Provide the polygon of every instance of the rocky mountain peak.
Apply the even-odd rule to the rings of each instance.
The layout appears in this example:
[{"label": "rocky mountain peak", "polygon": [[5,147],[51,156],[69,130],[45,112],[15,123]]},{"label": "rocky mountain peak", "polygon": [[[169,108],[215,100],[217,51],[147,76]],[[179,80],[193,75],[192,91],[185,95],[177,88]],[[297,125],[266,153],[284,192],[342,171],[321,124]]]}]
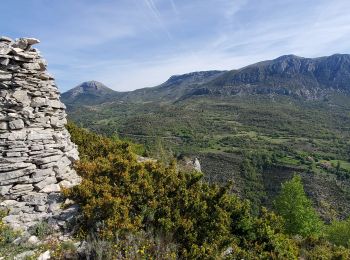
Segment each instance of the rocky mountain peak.
[{"label": "rocky mountain peak", "polygon": [[102,83],[94,80],[90,81],[87,81],[82,83],[76,87],[72,89],[73,94],[86,93],[96,93],[101,94],[106,93],[110,93],[114,92],[114,91],[106,86]]},{"label": "rocky mountain peak", "polygon": [[100,102],[100,100],[104,99],[108,99],[116,95],[118,92],[115,91],[111,89],[102,83],[94,80],[90,81],[87,81],[82,83],[70,90],[62,94],[62,100],[67,104],[69,104],[75,102],[79,102],[88,104],[92,104],[96,102]]}]

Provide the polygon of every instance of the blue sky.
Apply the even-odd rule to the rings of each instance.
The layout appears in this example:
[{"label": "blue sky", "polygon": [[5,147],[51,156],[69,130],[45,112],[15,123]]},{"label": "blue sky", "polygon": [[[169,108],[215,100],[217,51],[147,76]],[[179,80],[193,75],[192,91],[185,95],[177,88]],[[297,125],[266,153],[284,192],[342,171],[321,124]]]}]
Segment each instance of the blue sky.
[{"label": "blue sky", "polygon": [[30,36],[38,38],[42,41],[38,47],[49,64],[49,72],[55,76],[59,88],[63,92],[86,80],[97,80],[118,91],[123,91],[159,85],[172,75],[201,70],[224,69],[235,69],[261,60],[272,59],[285,54],[294,54],[306,57],[313,57],[329,55],[336,53],[350,53],[350,0],[157,0],[1,0],[0,34],[14,38]]}]

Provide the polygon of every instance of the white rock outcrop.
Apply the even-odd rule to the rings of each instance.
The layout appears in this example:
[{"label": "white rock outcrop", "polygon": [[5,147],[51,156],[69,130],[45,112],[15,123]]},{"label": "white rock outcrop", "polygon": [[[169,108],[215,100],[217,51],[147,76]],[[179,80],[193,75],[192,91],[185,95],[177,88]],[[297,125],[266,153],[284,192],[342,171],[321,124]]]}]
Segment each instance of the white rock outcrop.
[{"label": "white rock outcrop", "polygon": [[[31,47],[40,41],[33,38],[22,38],[14,41],[6,37],[0,37],[0,203],[0,209],[5,208],[9,210],[9,216],[5,217],[4,221],[17,228],[26,229],[39,221],[48,220],[64,226],[63,216],[67,215],[58,205],[63,202],[60,193],[61,187],[73,186],[79,183],[80,179],[72,167],[72,163],[79,158],[76,145],[71,142],[69,134],[65,128],[66,120],[65,105],[59,101],[60,94],[55,84],[53,77],[46,72],[47,65],[37,49]],[[56,211],[50,211],[54,204]]]}]

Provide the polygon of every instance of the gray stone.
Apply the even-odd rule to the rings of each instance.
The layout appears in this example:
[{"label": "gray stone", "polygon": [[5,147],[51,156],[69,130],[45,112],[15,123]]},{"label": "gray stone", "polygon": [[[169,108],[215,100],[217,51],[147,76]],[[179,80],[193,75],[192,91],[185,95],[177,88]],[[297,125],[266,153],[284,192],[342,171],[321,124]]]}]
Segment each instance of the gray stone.
[{"label": "gray stone", "polygon": [[9,157],[20,157],[21,155],[21,153],[19,152],[6,152],[6,156]]},{"label": "gray stone", "polygon": [[31,250],[32,251],[26,251],[22,253],[15,256],[14,257],[13,259],[16,260],[23,260],[27,259],[32,256],[35,255],[35,251]]},{"label": "gray stone", "polygon": [[49,168],[45,169],[38,169],[33,173],[31,177],[34,183],[35,182],[39,182],[43,180],[49,176],[55,176],[55,173],[52,168]]},{"label": "gray stone", "polygon": [[65,119],[64,121],[62,118],[62,120],[56,117],[52,117],[50,122],[52,127],[56,128],[60,128],[65,127],[63,126],[67,123]]},{"label": "gray stone", "polygon": [[26,130],[20,130],[22,131],[17,131],[9,133],[8,137],[7,137],[9,141],[14,141],[25,140],[27,138],[27,134]]},{"label": "gray stone", "polygon": [[2,58],[4,57],[0,58],[0,64],[4,66],[7,66],[9,63],[10,59],[8,58]]},{"label": "gray stone", "polygon": [[21,207],[25,205],[26,204],[22,202],[22,203],[15,200],[5,200],[0,203],[0,207],[8,208],[9,207]]},{"label": "gray stone", "polygon": [[37,63],[23,63],[22,67],[29,70],[40,70],[41,68],[41,66]]},{"label": "gray stone", "polygon": [[51,176],[46,178],[40,182],[34,185],[34,186],[37,190],[41,190],[45,187],[51,184],[56,184],[57,182],[57,181],[56,177]]},{"label": "gray stone", "polygon": [[46,205],[35,205],[35,211],[42,212],[46,212],[48,210],[48,206]]},{"label": "gray stone", "polygon": [[23,169],[28,167],[31,166],[35,168],[35,166],[31,163],[19,163],[15,164],[0,164],[0,174],[1,176],[1,172],[6,172],[15,170],[19,169]]},{"label": "gray stone", "polygon": [[15,54],[17,54],[17,55],[23,52],[23,49],[17,47],[13,47],[11,51]]},{"label": "gray stone", "polygon": [[2,182],[2,181],[14,179],[14,180],[19,178],[20,177],[33,173],[33,170],[36,169],[36,166],[32,164],[29,164],[31,165],[26,168],[25,168],[17,170],[4,172],[0,172],[0,185],[7,185],[5,184],[1,184]]},{"label": "gray stone", "polygon": [[35,38],[25,38],[28,44],[31,45],[37,44],[40,43],[40,40],[39,40]]},{"label": "gray stone", "polygon": [[15,194],[19,194],[17,193],[23,194],[27,193],[33,190],[34,188],[32,184],[18,184],[14,186],[10,189],[10,193]]},{"label": "gray stone", "polygon": [[49,105],[47,106],[50,106],[54,108],[62,108],[63,105],[60,101],[56,100],[49,100],[47,104]]},{"label": "gray stone", "polygon": [[23,50],[27,48],[28,47],[28,43],[26,39],[24,38],[19,38],[21,39],[16,39],[15,43],[12,46],[15,48],[19,48]]},{"label": "gray stone", "polygon": [[[3,81],[7,81],[12,79],[12,74],[6,72],[0,71],[0,80]],[[0,50],[1,52],[1,48]]]},{"label": "gray stone", "polygon": [[31,106],[35,108],[36,107],[46,106],[47,104],[47,99],[43,97],[36,97],[32,99]]},{"label": "gray stone", "polygon": [[34,236],[30,236],[27,241],[28,244],[31,245],[36,245],[40,243],[40,241],[38,237],[33,235]]},{"label": "gray stone", "polygon": [[51,259],[51,255],[49,250],[48,250],[43,253],[39,255],[38,260],[46,260]]},{"label": "gray stone", "polygon": [[5,36],[1,36],[0,38],[0,42],[6,42],[10,43],[14,41],[10,38]]},{"label": "gray stone", "polygon": [[16,120],[10,121],[9,124],[9,128],[12,129],[20,129],[24,128],[24,121],[22,119],[18,119]]},{"label": "gray stone", "polygon": [[10,53],[11,51],[11,47],[9,46],[10,45],[4,42],[0,42],[0,55],[6,55]]},{"label": "gray stone", "polygon": [[28,134],[27,139],[31,141],[42,140],[48,140],[53,139],[53,133],[49,131],[45,131],[41,130],[42,131],[31,130]]},{"label": "gray stone", "polygon": [[51,213],[59,212],[62,207],[62,203],[58,203],[54,202],[55,203],[51,203],[48,208],[48,212],[53,212]]},{"label": "gray stone", "polygon": [[0,196],[3,196],[7,194],[12,187],[12,185],[3,185],[5,186],[0,186]]},{"label": "gray stone", "polygon": [[45,164],[53,162],[55,162],[59,161],[62,157],[62,155],[52,155],[54,156],[50,156],[42,158],[36,158],[33,160],[36,164],[41,165],[41,164]]},{"label": "gray stone", "polygon": [[41,190],[39,191],[45,193],[49,193],[60,192],[61,190],[59,185],[57,184],[52,184],[48,185]]},{"label": "gray stone", "polygon": [[13,96],[17,101],[26,105],[29,105],[31,101],[30,100],[27,94],[27,91],[21,90],[16,90],[13,94]]},{"label": "gray stone", "polygon": [[47,194],[43,193],[32,192],[27,195],[22,196],[22,200],[28,205],[45,205],[46,201],[47,203],[48,198]]},{"label": "gray stone", "polygon": [[8,125],[7,122],[0,122],[0,130],[7,130],[8,129]]}]

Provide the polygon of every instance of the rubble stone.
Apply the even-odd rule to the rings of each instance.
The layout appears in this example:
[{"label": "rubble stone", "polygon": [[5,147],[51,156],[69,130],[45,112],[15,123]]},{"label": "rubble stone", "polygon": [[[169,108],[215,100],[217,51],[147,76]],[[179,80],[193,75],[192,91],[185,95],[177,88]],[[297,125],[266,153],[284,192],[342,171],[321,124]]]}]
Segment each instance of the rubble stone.
[{"label": "rubble stone", "polygon": [[60,187],[70,187],[80,183],[80,178],[72,167],[73,162],[79,158],[76,145],[71,142],[69,133],[65,128],[66,120],[65,105],[60,102],[59,93],[53,78],[46,70],[47,64],[38,51],[30,46],[41,42],[34,38],[21,38],[14,41],[7,37],[0,37],[0,198],[0,209],[8,209],[10,214],[2,220],[16,228],[27,229],[41,221],[57,221],[57,226],[64,226],[61,222],[71,217],[72,208],[67,211],[56,205],[61,205],[62,199],[60,192]]}]

